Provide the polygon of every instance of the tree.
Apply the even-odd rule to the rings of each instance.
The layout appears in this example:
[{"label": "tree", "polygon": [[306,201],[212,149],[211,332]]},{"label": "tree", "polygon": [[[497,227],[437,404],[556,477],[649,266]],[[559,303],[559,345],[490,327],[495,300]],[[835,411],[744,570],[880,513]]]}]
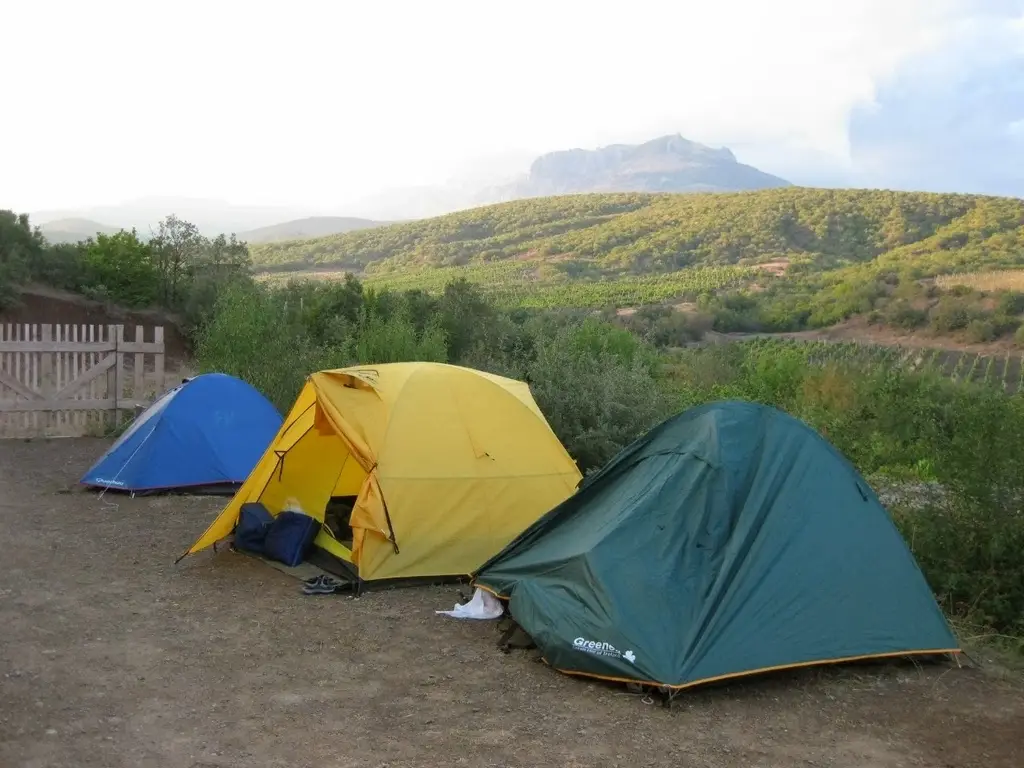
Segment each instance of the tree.
[{"label": "tree", "polygon": [[39,230],[30,226],[28,216],[24,214],[17,214],[9,210],[0,210],[0,308],[13,302],[17,285],[31,278],[33,266],[47,247],[45,241]]},{"label": "tree", "polygon": [[119,303],[137,307],[155,305],[161,299],[161,278],[153,257],[153,250],[150,244],[142,242],[133,228],[131,232],[123,230],[113,235],[99,234],[85,243],[82,260],[84,269],[84,282],[89,292],[100,298],[109,298]]},{"label": "tree", "polygon": [[218,294],[231,284],[249,279],[251,261],[247,244],[238,240],[234,234],[228,236],[221,234],[211,240],[202,235],[194,224],[171,215],[160,222],[158,232],[151,242],[154,256],[154,262],[160,275],[160,300],[165,307],[183,314],[186,323],[193,331],[208,319]]},{"label": "tree", "polygon": [[475,342],[488,332],[496,318],[495,310],[483,297],[478,288],[463,278],[448,282],[439,303],[439,310],[441,314],[441,324],[447,340],[450,360],[460,360],[472,348]]},{"label": "tree", "polygon": [[234,234],[227,236],[221,234],[211,240],[199,236],[188,239],[187,258],[176,289],[178,296],[174,308],[182,310],[186,320],[194,329],[207,320],[220,292],[230,285],[240,281],[248,281],[251,264],[248,248],[244,242],[237,240]]},{"label": "tree", "polygon": [[423,333],[418,333],[406,306],[400,305],[386,317],[368,311],[359,325],[358,331],[354,336],[350,336],[346,351],[355,364],[377,364],[418,361],[446,362],[448,354],[444,332],[436,320],[429,323]]},{"label": "tree", "polygon": [[152,241],[153,250],[161,277],[161,286],[162,300],[165,306],[173,308],[178,306],[182,297],[183,284],[186,279],[189,266],[198,260],[207,244],[205,239],[194,224],[183,220],[172,214],[160,222],[157,234]]},{"label": "tree", "polygon": [[634,339],[628,340],[629,332],[586,320],[582,325],[570,325],[536,341],[536,357],[528,369],[529,384],[538,404],[560,440],[584,472],[599,468],[623,448],[671,412],[672,403],[651,373],[650,352]]},{"label": "tree", "polygon": [[43,250],[35,262],[32,272],[33,280],[51,286],[71,291],[81,291],[86,285],[87,278],[83,273],[83,265],[85,244],[81,242],[74,243],[56,243]]}]

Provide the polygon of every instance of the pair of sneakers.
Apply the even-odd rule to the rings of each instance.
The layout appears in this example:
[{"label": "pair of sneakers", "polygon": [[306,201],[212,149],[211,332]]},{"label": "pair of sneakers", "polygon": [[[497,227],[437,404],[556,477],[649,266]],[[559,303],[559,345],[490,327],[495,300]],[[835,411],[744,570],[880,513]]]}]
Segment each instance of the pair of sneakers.
[{"label": "pair of sneakers", "polygon": [[346,582],[324,574],[322,574],[304,581],[303,593],[309,595],[322,595],[333,594],[344,590],[352,586]]}]

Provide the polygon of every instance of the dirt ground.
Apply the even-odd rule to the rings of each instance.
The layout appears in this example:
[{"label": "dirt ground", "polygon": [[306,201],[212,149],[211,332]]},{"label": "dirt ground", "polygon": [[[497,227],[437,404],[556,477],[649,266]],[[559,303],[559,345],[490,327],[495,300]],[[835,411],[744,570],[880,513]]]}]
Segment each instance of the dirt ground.
[{"label": "dirt ground", "polygon": [[684,694],[671,711],[623,689],[559,675],[524,652],[500,653],[493,622],[460,622],[433,614],[457,602],[455,587],[402,589],[361,597],[304,597],[295,579],[237,553],[203,554],[174,565],[173,560],[211,520],[220,503],[211,499],[102,497],[71,487],[106,444],[98,440],[0,441],[0,766],[7,768],[298,766],[674,766],[1024,767],[1024,684],[1019,677],[989,665],[961,670],[954,665],[846,667],[761,678]]}]

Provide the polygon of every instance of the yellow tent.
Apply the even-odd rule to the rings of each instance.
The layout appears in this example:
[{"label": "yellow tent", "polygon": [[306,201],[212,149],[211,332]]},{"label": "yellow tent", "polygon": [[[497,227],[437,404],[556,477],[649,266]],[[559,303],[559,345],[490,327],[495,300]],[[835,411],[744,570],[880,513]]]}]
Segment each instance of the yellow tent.
[{"label": "yellow tent", "polygon": [[323,371],[311,375],[273,442],[229,504],[185,555],[205,549],[233,532],[242,504],[259,501],[274,515],[296,501],[302,510],[324,522],[329,500],[355,497],[348,526],[328,520],[315,541],[315,554],[328,553],[362,582],[387,579],[469,575],[546,512],[571,495],[581,479],[578,469],[547,423],[525,383],[457,366],[414,362]]}]

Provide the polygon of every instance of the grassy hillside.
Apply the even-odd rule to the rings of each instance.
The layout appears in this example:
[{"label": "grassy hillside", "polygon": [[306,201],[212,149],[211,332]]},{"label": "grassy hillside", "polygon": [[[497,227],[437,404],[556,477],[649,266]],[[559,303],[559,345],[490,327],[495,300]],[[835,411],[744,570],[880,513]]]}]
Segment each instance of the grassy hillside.
[{"label": "grassy hillside", "polygon": [[[537,306],[622,306],[683,300],[696,302],[721,331],[777,331],[828,326],[858,314],[909,331],[931,324],[938,333],[967,332],[972,323],[977,341],[1010,333],[1020,325],[1015,301],[1003,302],[1002,293],[967,287],[986,283],[963,274],[1024,267],[1024,203],[1021,199],[880,191],[789,188],[752,192],[698,195],[583,195],[517,201],[414,222],[317,239],[253,246],[252,255],[257,268],[278,273],[317,269],[323,277],[346,271],[358,272],[369,282],[434,290],[457,274],[485,286],[502,301]],[[957,288],[933,278],[958,274]]]},{"label": "grassy hillside", "polygon": [[[404,224],[306,241],[262,245],[253,249],[254,264],[270,267],[342,266],[380,270],[418,266],[451,266],[513,258],[542,261],[571,276],[585,271],[651,273],[698,265],[751,263],[786,257],[820,269],[867,261],[893,250],[916,243],[931,251],[977,244],[996,230],[1020,228],[1024,201],[971,196],[790,188],[752,192],[691,195],[655,195],[641,194],[585,195],[516,201]],[[948,228],[951,239],[924,242]],[[963,243],[955,235],[961,232],[969,235]]]}]

